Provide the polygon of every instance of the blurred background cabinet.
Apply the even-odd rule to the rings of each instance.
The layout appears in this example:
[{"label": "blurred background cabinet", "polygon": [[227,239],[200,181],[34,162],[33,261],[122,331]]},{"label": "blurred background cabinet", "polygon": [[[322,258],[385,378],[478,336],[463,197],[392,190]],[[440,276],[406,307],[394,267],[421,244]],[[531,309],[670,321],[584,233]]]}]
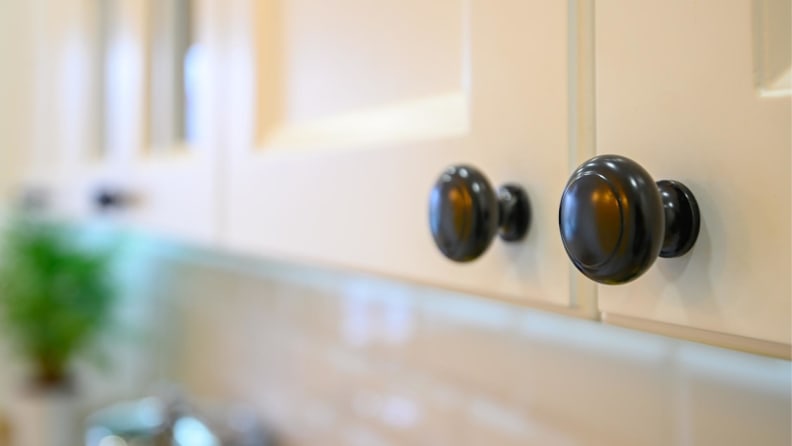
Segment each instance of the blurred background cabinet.
[{"label": "blurred background cabinet", "polygon": [[76,218],[84,218],[104,214],[120,223],[180,239],[206,243],[216,238],[217,207],[213,116],[210,112],[211,94],[217,90],[212,85],[210,15],[204,12],[206,2],[182,0],[155,1],[97,0],[42,1],[33,20],[38,32],[35,46],[36,98],[35,142],[26,183],[35,189],[46,189],[51,205],[61,214]]},{"label": "blurred background cabinet", "polygon": [[33,60],[35,35],[33,27],[33,7],[27,2],[0,2],[0,27],[15,39],[0,39],[0,52],[3,56],[3,68],[0,72],[0,108],[0,164],[0,209],[6,205],[8,199],[19,186],[20,178],[27,170],[33,137],[32,127],[34,118],[34,110],[32,99],[35,89],[35,74]]},{"label": "blurred background cabinet", "polygon": [[[224,92],[215,81],[215,73],[220,67],[215,44],[212,39],[214,25],[210,2],[203,0],[159,0],[137,1],[116,0],[129,34],[138,37],[134,40],[143,46],[132,51],[140,60],[138,67],[141,79],[125,93],[130,104],[137,102],[139,128],[137,132],[137,142],[126,150],[128,171],[126,188],[134,195],[134,202],[128,213],[129,221],[136,226],[153,229],[162,234],[204,244],[217,240],[218,209],[217,182],[217,122],[219,115],[213,102]],[[137,58],[130,53],[130,60]]]}]

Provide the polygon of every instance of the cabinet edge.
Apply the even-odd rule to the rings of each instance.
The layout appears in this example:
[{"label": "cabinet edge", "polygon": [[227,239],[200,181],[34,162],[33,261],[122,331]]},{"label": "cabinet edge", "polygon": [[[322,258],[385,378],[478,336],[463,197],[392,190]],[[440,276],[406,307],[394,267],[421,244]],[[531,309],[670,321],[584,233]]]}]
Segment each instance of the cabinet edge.
[{"label": "cabinet edge", "polygon": [[700,343],[754,354],[789,360],[792,359],[792,345],[788,344],[737,335],[690,327],[640,318],[620,315],[603,312],[600,319],[604,323],[621,327]]}]

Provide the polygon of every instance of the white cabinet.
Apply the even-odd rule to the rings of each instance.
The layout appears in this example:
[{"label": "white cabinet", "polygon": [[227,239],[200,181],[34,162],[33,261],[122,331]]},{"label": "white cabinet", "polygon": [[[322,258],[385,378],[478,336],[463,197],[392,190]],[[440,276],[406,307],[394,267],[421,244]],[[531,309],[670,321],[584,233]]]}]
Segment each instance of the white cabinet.
[{"label": "white cabinet", "polygon": [[[570,266],[557,236],[557,204],[569,169],[578,163],[577,97],[570,93],[570,85],[578,82],[576,5],[572,2],[529,0],[496,2],[460,1],[284,0],[228,3],[229,15],[236,14],[236,25],[250,19],[249,27],[235,26],[228,45],[233,55],[226,84],[236,106],[231,118],[243,132],[231,147],[225,199],[228,213],[223,235],[231,247],[250,252],[332,264],[542,306],[587,308],[587,294],[571,286]],[[446,166],[465,162],[482,170],[494,185],[516,181],[528,191],[534,216],[526,240],[510,245],[496,239],[484,255],[470,264],[451,263],[439,253],[430,235],[428,217],[429,191]]]},{"label": "white cabinet", "polygon": [[92,25],[94,17],[82,2],[74,0],[30,2],[30,27],[34,42],[26,61],[31,69],[30,88],[24,101],[29,107],[26,118],[29,125],[29,139],[21,150],[26,152],[22,186],[38,193],[46,193],[47,202],[63,215],[70,216],[84,215],[88,210],[90,185],[109,175],[115,163],[111,156],[98,150],[95,116],[101,91],[93,88],[98,68],[96,61]]},{"label": "white cabinet", "polygon": [[[39,78],[37,96],[37,162],[30,183],[48,186],[52,194],[52,205],[63,214],[80,219],[99,214],[96,197],[102,191],[118,194],[123,203],[106,213],[125,225],[191,241],[207,242],[215,239],[217,216],[214,116],[211,111],[212,94],[218,89],[212,85],[214,49],[211,39],[211,16],[207,14],[208,2],[183,0],[153,1],[123,0],[91,1],[45,1],[37,20],[42,38],[37,52]],[[186,86],[187,70],[192,82]],[[192,37],[188,43],[183,41],[188,34]]]},{"label": "white cabinet", "polygon": [[[217,183],[217,132],[215,122],[219,117],[213,110],[214,96],[222,93],[214,82],[215,72],[220,65],[212,35],[213,19],[209,2],[200,0],[116,0],[121,10],[118,16],[122,23],[120,51],[132,51],[128,56],[137,78],[125,89],[119,88],[129,105],[126,110],[133,113],[129,122],[139,123],[122,145],[125,169],[124,188],[134,195],[134,203],[125,211],[124,220],[129,224],[172,237],[205,243],[215,241],[218,218]],[[134,49],[125,47],[130,36]]]},{"label": "white cabinet", "polygon": [[33,9],[28,2],[0,2],[0,28],[8,35],[13,35],[15,39],[0,39],[0,55],[3,61],[3,68],[0,72],[0,134],[0,212],[4,211],[6,201],[12,198],[18,191],[20,177],[25,173],[22,167],[26,166],[33,138],[32,125],[33,105],[31,99],[33,91],[35,70],[31,62],[36,37],[32,29]]},{"label": "white cabinet", "polygon": [[762,38],[770,27],[753,7],[786,8],[787,40],[789,25],[789,1],[631,1],[605,0],[596,3],[596,90],[597,152],[622,154],[642,164],[656,179],[679,179],[693,190],[702,214],[701,233],[692,251],[680,259],[659,259],[648,273],[628,285],[599,287],[599,306],[608,322],[658,329],[657,322],[704,330],[682,335],[715,339],[710,332],[725,333],[777,343],[769,350],[788,356],[791,326],[790,289],[790,130],[791,126],[790,97],[761,83],[762,61],[755,56],[762,51]]},{"label": "white cabinet", "polygon": [[[790,101],[789,24],[789,0],[724,1],[530,0],[481,1],[457,0],[324,0],[44,1],[54,4],[40,23],[46,38],[39,104],[53,124],[38,136],[38,146],[58,148],[54,164],[39,163],[39,179],[59,183],[60,207],[77,217],[92,213],[91,196],[103,185],[133,194],[135,202],[115,215],[120,221],[157,232],[248,253],[366,271],[654,331],[779,356],[790,356]],[[572,268],[559,237],[559,202],[570,173],[585,159],[604,153],[624,155],[640,163],[657,179],[679,179],[693,190],[703,215],[700,236],[692,251],[679,259],[659,259],[647,273],[627,285],[599,287]],[[428,219],[429,191],[446,166],[462,163],[477,167],[497,186],[508,182],[522,184],[531,199],[532,219],[527,237],[517,244],[496,240],[481,257],[465,265],[446,260],[432,241]],[[189,25],[196,46],[189,132],[173,123],[187,120],[178,78],[184,43],[177,31]],[[101,32],[102,15],[97,5],[111,5],[112,26]],[[105,47],[96,47],[97,35],[104,36]]]}]

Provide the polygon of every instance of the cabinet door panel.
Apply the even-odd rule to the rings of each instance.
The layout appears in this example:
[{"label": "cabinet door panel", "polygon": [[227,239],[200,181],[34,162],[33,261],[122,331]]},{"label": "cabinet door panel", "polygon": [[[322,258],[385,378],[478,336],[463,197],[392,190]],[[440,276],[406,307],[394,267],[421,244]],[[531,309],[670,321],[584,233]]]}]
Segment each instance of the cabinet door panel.
[{"label": "cabinet door panel", "polygon": [[[216,48],[211,38],[210,2],[205,0],[108,0],[87,2],[82,0],[55,1],[45,0],[37,19],[42,30],[38,53],[37,93],[40,97],[37,140],[43,161],[37,163],[29,182],[35,185],[48,185],[54,193],[53,207],[58,214],[77,219],[91,218],[99,213],[94,197],[102,190],[120,193],[126,198],[121,206],[107,213],[114,221],[140,229],[193,241],[206,242],[214,239],[217,220],[214,129],[213,115],[208,112],[211,94],[216,90],[211,82],[211,64]],[[162,127],[173,128],[175,101],[155,102],[163,96],[176,95],[183,86],[179,81],[154,88],[153,79],[176,80],[167,70],[178,71],[176,65],[184,62],[154,50],[172,44],[171,28],[176,19],[193,22],[201,57],[194,69],[200,82],[194,84],[195,146],[178,139],[167,140],[164,147],[154,147],[152,134],[162,134]],[[192,4],[191,17],[183,17],[177,6]],[[158,20],[164,22],[159,33],[152,32]],[[168,63],[152,66],[157,58]],[[163,11],[169,13],[165,18],[156,15]]]},{"label": "cabinet door panel", "polygon": [[[248,133],[233,135],[228,184],[228,218],[224,232],[230,245],[248,251],[328,263],[504,298],[565,307],[570,303],[570,269],[557,235],[557,201],[569,167],[577,163],[577,148],[570,143],[569,79],[577,79],[570,63],[570,11],[567,2],[526,1],[478,2],[464,0],[371,2],[359,0],[310,1],[236,2],[227,12],[236,24],[256,17],[249,27],[235,26],[229,44],[239,50],[229,63],[230,122]],[[527,239],[510,245],[496,239],[485,255],[469,264],[455,264],[444,258],[433,244],[428,225],[429,189],[447,165],[465,162],[482,169],[494,185],[516,181],[524,186],[530,197],[534,214]],[[258,74],[252,79],[248,73],[253,66]]]},{"label": "cabinet door panel", "polygon": [[[596,4],[596,41],[597,151],[625,155],[642,164],[657,179],[676,179],[688,185],[696,196],[703,216],[700,236],[692,251],[680,259],[659,259],[648,273],[626,286],[600,286],[599,304],[607,319],[625,316],[789,344],[790,336],[790,96],[767,93],[758,74],[757,39],[764,34],[762,21],[752,16],[752,2],[708,0],[695,1],[671,0],[662,2],[603,0]],[[754,6],[781,2],[756,1]]]},{"label": "cabinet door panel", "polygon": [[35,75],[30,78],[30,96],[26,98],[31,107],[29,132],[31,145],[20,149],[26,151],[25,187],[46,192],[46,203],[59,215],[70,217],[82,217],[92,212],[91,196],[97,186],[118,174],[118,160],[113,151],[98,150],[100,139],[96,117],[101,99],[100,88],[92,88],[102,84],[98,79],[97,43],[94,26],[98,22],[97,11],[81,0],[66,0],[60,1],[42,0],[29,6],[35,42],[30,61]]},{"label": "cabinet door panel", "polygon": [[212,114],[211,105],[217,87],[213,82],[213,71],[218,64],[213,31],[212,2],[205,0],[119,0],[123,7],[123,19],[128,31],[128,37],[137,44],[138,50],[133,57],[139,78],[124,94],[136,99],[131,112],[138,128],[127,136],[123,150],[125,171],[124,185],[135,197],[135,202],[123,215],[124,222],[143,229],[181,239],[205,243],[215,240],[217,219],[216,176],[218,147],[214,139],[216,116]]}]

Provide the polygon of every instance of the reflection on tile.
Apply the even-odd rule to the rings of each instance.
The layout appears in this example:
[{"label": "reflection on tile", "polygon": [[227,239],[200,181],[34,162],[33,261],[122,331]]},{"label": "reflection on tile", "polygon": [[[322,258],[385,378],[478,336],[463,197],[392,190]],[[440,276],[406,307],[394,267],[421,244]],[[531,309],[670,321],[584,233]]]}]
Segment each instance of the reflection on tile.
[{"label": "reflection on tile", "polygon": [[791,362],[725,350],[605,325],[553,315],[463,295],[365,276],[259,262],[257,266],[217,260],[194,263],[174,259],[171,295],[180,311],[178,353],[173,355],[172,378],[184,382],[195,394],[247,400],[279,435],[284,445],[671,445],[790,444],[791,396]]},{"label": "reflection on tile", "polygon": [[412,311],[406,305],[403,300],[391,300],[373,301],[355,294],[345,296],[341,299],[342,311],[342,330],[345,342],[353,346],[363,347],[374,343],[401,344],[409,340],[412,330]]}]

